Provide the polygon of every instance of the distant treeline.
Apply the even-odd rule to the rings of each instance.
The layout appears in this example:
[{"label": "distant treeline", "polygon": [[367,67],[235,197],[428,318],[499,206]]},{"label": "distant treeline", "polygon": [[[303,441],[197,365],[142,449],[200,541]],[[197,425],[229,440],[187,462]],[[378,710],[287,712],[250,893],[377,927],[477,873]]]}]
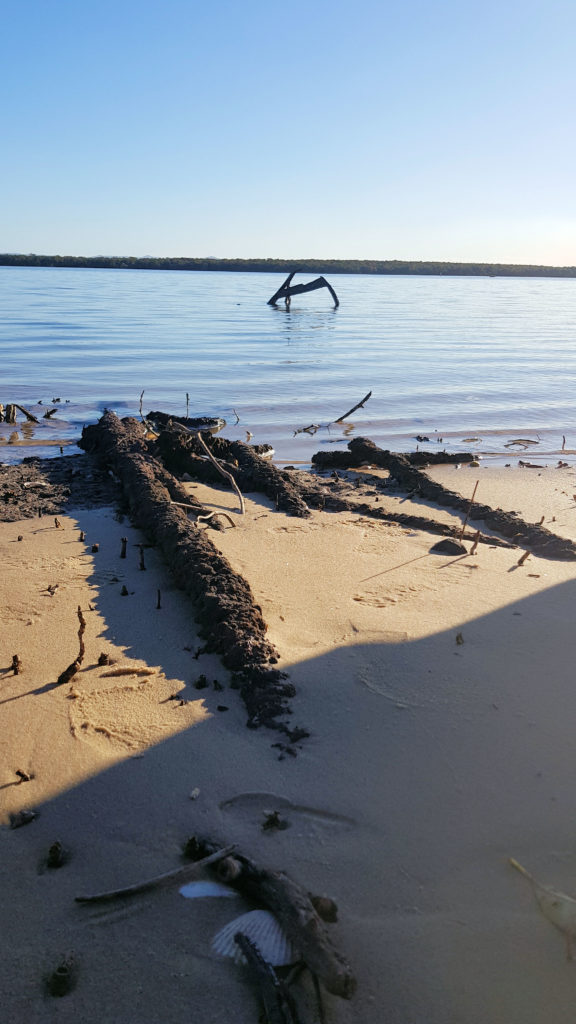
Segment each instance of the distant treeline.
[{"label": "distant treeline", "polygon": [[530,265],[476,263],[428,262],[389,260],[385,261],[369,260],[328,260],[310,259],[294,260],[272,259],[250,259],[123,257],[98,256],[94,257],[60,256],[29,254],[0,254],[0,266],[62,267],[67,268],[99,268],[157,270],[262,272],[284,274],[299,272],[318,274],[409,275],[537,277],[576,278],[576,267],[557,267]]}]

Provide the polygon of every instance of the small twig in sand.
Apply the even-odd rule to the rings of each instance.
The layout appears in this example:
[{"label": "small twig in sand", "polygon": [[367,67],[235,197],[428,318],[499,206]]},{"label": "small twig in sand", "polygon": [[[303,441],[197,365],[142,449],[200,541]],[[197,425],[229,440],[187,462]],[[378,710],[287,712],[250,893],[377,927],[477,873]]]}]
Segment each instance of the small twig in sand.
[{"label": "small twig in sand", "polygon": [[79,654],[77,660],[80,664],[83,661],[85,653],[85,648],[83,638],[86,626],[86,624],[80,604],[77,608],[77,613],[79,621],[79,628],[78,632],[79,644]]},{"label": "small twig in sand", "polygon": [[139,409],[141,420],[144,424],[145,422],[145,418],[143,414],[143,397],[145,392],[145,388],[140,394]]},{"label": "small twig in sand", "polygon": [[141,676],[150,676],[156,674],[156,670],[148,667],[128,667],[124,666],[113,669],[111,671],[101,674],[102,678],[126,676],[132,675]]},{"label": "small twig in sand", "polygon": [[121,549],[120,558],[125,559],[126,557],[127,538],[122,536],[121,541]]},{"label": "small twig in sand", "polygon": [[78,606],[77,611],[78,618],[80,623],[78,632],[79,644],[79,653],[77,657],[60,675],[57,681],[57,685],[62,685],[70,682],[79,669],[84,659],[85,649],[83,638],[84,632],[86,627],[86,623],[80,606]]},{"label": "small twig in sand", "polygon": [[196,512],[198,507],[191,504],[177,501],[171,499],[170,504],[190,510]]},{"label": "small twig in sand", "polygon": [[233,407],[232,411],[236,417],[236,423],[235,425],[239,423],[240,422],[240,418],[237,413],[235,409]]},{"label": "small twig in sand", "polygon": [[199,515],[196,519],[196,523],[203,521],[207,521],[214,517],[218,516],[222,516],[229,522],[232,527],[236,528],[236,525],[230,516],[226,512],[220,511],[214,511],[204,515]]},{"label": "small twig in sand", "polygon": [[196,436],[201,446],[211,461],[217,469],[230,483],[233,489],[239,498],[241,514],[245,514],[245,508],[244,499],[240,491],[236,482],[231,474],[223,468],[210,451],[200,433],[199,431]]},{"label": "small twig in sand", "polygon": [[18,655],[19,654],[13,654],[11,668],[14,674],[14,675],[18,675],[22,668],[22,663]]},{"label": "small twig in sand", "polygon": [[481,535],[480,531],[477,531],[474,540],[470,553],[471,555],[475,555],[480,539]]},{"label": "small twig in sand", "polygon": [[230,855],[235,850],[235,845],[230,845],[198,861],[175,870],[122,889],[114,890],[91,895],[75,897],[76,902],[86,903],[91,902],[103,902],[148,891],[176,881],[187,881],[198,876],[203,870],[207,866],[223,859]]},{"label": "small twig in sand", "polygon": [[462,538],[468,521],[474,500],[479,481],[477,480],[473,491],[465,518],[459,537]]},{"label": "small twig in sand", "polygon": [[526,551],[518,560],[517,564],[518,566],[522,566],[526,561],[530,555],[531,553],[530,551]]},{"label": "small twig in sand", "polygon": [[160,589],[157,589],[157,602],[156,609],[159,610],[161,609],[161,593]]},{"label": "small twig in sand", "polygon": [[146,567],[144,559],[144,545],[140,544],[138,546],[140,554],[139,568],[141,571],[145,571]]},{"label": "small twig in sand", "polygon": [[334,421],[336,423],[340,423],[358,409],[362,407],[372,395],[372,391],[370,391],[362,400],[344,414]]}]

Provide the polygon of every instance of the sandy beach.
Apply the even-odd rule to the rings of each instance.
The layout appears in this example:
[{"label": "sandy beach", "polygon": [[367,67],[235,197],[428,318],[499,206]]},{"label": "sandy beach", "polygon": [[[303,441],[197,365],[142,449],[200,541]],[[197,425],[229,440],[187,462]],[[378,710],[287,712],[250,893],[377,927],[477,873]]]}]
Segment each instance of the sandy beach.
[{"label": "sandy beach", "polygon": [[[295,693],[291,721],[310,735],[292,745],[271,728],[246,729],[246,710],[218,656],[202,651],[193,603],[176,587],[159,554],[105,496],[88,508],[72,497],[63,513],[0,522],[2,624],[0,810],[3,1020],[8,1024],[201,1022],[256,1024],[259,1004],[246,970],[211,950],[212,935],[251,905],[239,897],[184,899],[178,885],[101,905],[78,904],[75,896],[122,887],[182,866],[182,847],[194,833],[232,844],[261,865],[288,873],[308,891],[335,899],[339,921],[327,926],[335,945],[351,964],[359,986],[350,1001],[324,993],[325,1021],[342,1024],[565,1024],[576,998],[576,963],[567,962],[563,936],[540,912],[530,885],[508,863],[513,856],[541,881],[567,893],[576,893],[574,619],[576,563],[523,554],[525,548],[480,545],[473,556],[429,553],[439,537],[351,512],[314,512],[305,520],[286,515],[260,494],[248,494],[243,517],[231,490],[187,482],[188,492],[212,510],[227,510],[236,525],[209,532],[212,542],[249,584]],[[576,469],[551,465],[539,469],[436,466],[428,474],[469,499],[477,480],[480,500],[576,541]],[[459,525],[463,517],[390,489],[381,506]],[[49,994],[46,979],[69,956],[74,962],[74,988],[61,999]],[[293,986],[303,1024],[319,1019],[312,985],[306,977]],[[68,684],[54,684],[78,653],[78,606],[86,622],[84,663]],[[66,854],[60,868],[47,867],[48,852],[58,841]],[[265,830],[266,816],[276,811],[286,827]],[[10,827],[26,809],[39,814],[23,827]],[[15,653],[22,664],[17,675],[11,666]]]}]

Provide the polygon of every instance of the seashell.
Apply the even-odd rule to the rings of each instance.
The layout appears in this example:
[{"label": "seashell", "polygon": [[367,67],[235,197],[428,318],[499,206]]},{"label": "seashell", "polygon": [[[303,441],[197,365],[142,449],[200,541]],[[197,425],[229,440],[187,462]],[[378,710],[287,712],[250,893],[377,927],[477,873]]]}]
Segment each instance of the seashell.
[{"label": "seashell", "polygon": [[220,897],[234,897],[239,894],[228,887],[216,882],[202,880],[190,882],[179,889],[180,894],[187,898]]},{"label": "seashell", "polygon": [[232,957],[236,963],[242,964],[247,962],[233,938],[239,932],[247,936],[257,948],[264,960],[272,966],[284,966],[296,962],[299,958],[290,941],[281,928],[277,920],[268,910],[254,910],[237,917],[222,928],[213,938],[212,947],[215,952],[223,956]]}]

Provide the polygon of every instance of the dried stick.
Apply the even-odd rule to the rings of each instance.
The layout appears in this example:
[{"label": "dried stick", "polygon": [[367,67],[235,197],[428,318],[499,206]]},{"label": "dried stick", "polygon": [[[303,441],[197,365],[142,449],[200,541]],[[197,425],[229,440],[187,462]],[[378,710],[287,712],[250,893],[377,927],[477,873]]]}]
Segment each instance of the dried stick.
[{"label": "dried stick", "polygon": [[473,491],[463,525],[460,534],[460,538],[462,538],[468,521],[474,500],[479,481],[477,480]]},{"label": "dried stick", "polygon": [[80,604],[77,609],[77,613],[80,625],[78,630],[79,646],[79,653],[77,657],[60,675],[57,681],[57,685],[62,685],[67,683],[72,679],[79,669],[84,659],[85,649],[83,637],[86,626],[86,622],[83,615]]},{"label": "dried stick", "polygon": [[239,499],[240,503],[240,510],[241,514],[245,514],[245,506],[243,497],[232,475],[222,467],[212,454],[203,439],[199,431],[196,436],[201,446],[217,470],[228,480]]},{"label": "dried stick", "polygon": [[187,509],[196,513],[198,510],[198,506],[192,505],[191,503],[187,503],[174,500],[171,500],[170,503],[171,505],[175,505],[182,508]]},{"label": "dried stick", "polygon": [[196,517],[196,522],[211,520],[210,519],[217,516],[221,516],[225,518],[229,522],[232,527],[236,528],[236,525],[230,516],[226,513],[222,511],[214,511],[205,515],[200,515]]},{"label": "dried stick", "polygon": [[361,401],[348,411],[333,422],[340,423],[358,409],[362,407],[372,395],[372,391],[370,391]]},{"label": "dried stick", "polygon": [[79,664],[83,661],[85,653],[85,649],[83,637],[86,628],[86,624],[80,604],[77,608],[77,613],[79,621],[79,628],[78,632],[79,644],[79,654],[77,660]]},{"label": "dried stick", "polygon": [[141,676],[147,676],[156,675],[157,669],[146,667],[139,667],[121,666],[113,669],[108,672],[100,674],[102,678],[128,676],[132,675]]},{"label": "dried stick", "polygon": [[177,881],[185,882],[196,877],[202,873],[204,867],[223,859],[228,856],[235,849],[235,845],[230,845],[211,854],[203,859],[177,869],[125,888],[88,895],[75,897],[75,901],[83,903],[103,902],[152,890]]}]

